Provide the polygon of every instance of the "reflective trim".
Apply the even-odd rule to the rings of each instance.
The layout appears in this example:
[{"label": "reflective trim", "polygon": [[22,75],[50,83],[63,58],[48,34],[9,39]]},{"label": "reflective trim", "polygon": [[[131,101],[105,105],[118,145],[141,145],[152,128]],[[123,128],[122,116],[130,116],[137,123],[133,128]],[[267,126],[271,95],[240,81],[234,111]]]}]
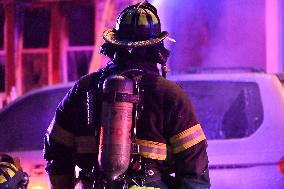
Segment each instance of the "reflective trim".
[{"label": "reflective trim", "polygon": [[139,17],[138,21],[138,25],[142,25],[147,26],[149,25],[148,22],[147,18],[145,14],[140,14]]},{"label": "reflective trim", "polygon": [[174,136],[170,138],[170,141],[173,154],[174,153],[178,153],[183,151],[189,148],[206,139],[206,138],[200,125],[201,124],[196,124],[196,125]]},{"label": "reflective trim", "polygon": [[3,176],[5,175],[0,175],[0,184],[5,183],[3,182],[7,182],[7,179]]},{"label": "reflective trim", "polygon": [[161,189],[159,188],[153,187],[149,187],[141,186],[143,187],[140,186],[134,185],[129,188],[130,189]]},{"label": "reflective trim", "polygon": [[79,153],[98,153],[98,148],[97,141],[95,136],[79,136],[81,137],[76,137],[75,141],[76,145],[76,152]]},{"label": "reflective trim", "polygon": [[166,144],[157,142],[144,140],[137,139],[136,138],[135,143],[139,145],[139,154],[144,157],[152,159],[163,160],[167,159],[166,158],[167,151],[166,148]]},{"label": "reflective trim", "polygon": [[75,135],[67,131],[61,127],[60,126],[60,125],[56,123],[54,119],[53,120],[50,125],[47,131],[48,131],[50,138],[51,138],[60,144],[61,144],[68,147],[73,148],[75,147]]},{"label": "reflective trim", "polygon": [[153,12],[146,10],[149,15],[150,15],[152,19],[154,24],[158,24],[159,22],[157,18],[158,17],[154,15]]},{"label": "reflective trim", "polygon": [[[18,170],[13,164],[5,162],[0,162],[1,171],[0,179],[0,184],[7,182],[7,180],[5,176],[4,175],[4,174],[5,173],[7,175],[11,178],[15,176],[17,170],[18,172]],[[2,172],[3,171],[4,172],[4,173],[3,173]]]}]

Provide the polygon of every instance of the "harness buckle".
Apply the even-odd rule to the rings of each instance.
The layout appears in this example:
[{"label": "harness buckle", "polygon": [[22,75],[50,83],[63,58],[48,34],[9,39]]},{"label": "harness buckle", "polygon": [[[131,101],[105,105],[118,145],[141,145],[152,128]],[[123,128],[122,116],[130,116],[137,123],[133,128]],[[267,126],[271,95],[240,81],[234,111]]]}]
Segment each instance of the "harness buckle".
[{"label": "harness buckle", "polygon": [[136,154],[135,155],[139,153],[140,151],[140,149],[139,144],[135,143],[132,143],[132,154]]}]

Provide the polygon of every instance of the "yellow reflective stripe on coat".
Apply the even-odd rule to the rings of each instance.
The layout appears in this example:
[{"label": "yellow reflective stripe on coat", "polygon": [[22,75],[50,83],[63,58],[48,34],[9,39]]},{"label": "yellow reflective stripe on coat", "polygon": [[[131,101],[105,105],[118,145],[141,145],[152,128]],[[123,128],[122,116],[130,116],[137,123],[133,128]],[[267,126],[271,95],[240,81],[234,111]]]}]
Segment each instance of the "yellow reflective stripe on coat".
[{"label": "yellow reflective stripe on coat", "polygon": [[98,147],[97,140],[95,136],[78,136],[80,137],[76,137],[75,141],[76,145],[76,152],[81,154],[84,153],[98,153]]},{"label": "yellow reflective stripe on coat", "polygon": [[139,145],[139,154],[144,157],[152,159],[163,160],[167,159],[166,158],[167,152],[166,145],[165,143],[161,143],[152,141],[136,139],[135,142],[135,143]]},{"label": "yellow reflective stripe on coat", "polygon": [[47,131],[48,131],[50,138],[59,143],[70,148],[74,148],[75,146],[75,135],[64,129],[58,124],[53,120],[50,125]]},{"label": "yellow reflective stripe on coat", "polygon": [[189,148],[206,139],[203,131],[200,125],[201,124],[197,124],[192,127],[170,138],[171,148],[172,152],[174,153],[178,153],[183,151]]},{"label": "yellow reflective stripe on coat", "polygon": [[134,185],[129,188],[130,189],[159,189],[161,188],[149,187],[143,187]]}]

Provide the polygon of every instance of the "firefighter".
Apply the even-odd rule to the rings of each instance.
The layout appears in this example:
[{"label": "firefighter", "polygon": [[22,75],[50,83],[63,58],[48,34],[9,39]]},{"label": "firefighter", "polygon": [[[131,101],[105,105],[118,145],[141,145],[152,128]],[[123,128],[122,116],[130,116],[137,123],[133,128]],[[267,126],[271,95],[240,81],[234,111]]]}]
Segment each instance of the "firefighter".
[{"label": "firefighter", "polygon": [[19,164],[17,166],[17,164],[12,157],[6,154],[1,154],[0,157],[0,188],[3,189],[26,189],[28,185],[29,179],[27,173],[23,172],[22,169]]},{"label": "firefighter", "polygon": [[[161,31],[160,21],[155,7],[146,1],[125,8],[118,17],[115,28],[104,31],[103,36],[105,42],[102,46],[100,52],[111,59],[105,68],[80,78],[69,91],[59,105],[45,137],[45,143],[44,156],[47,161],[46,169],[50,178],[52,189],[74,188],[75,182],[75,165],[81,169],[79,178],[85,188],[142,188],[152,187],[164,189],[173,188],[210,188],[210,183],[208,167],[208,159],[206,150],[207,141],[187,95],[179,86],[165,78],[167,69],[166,62],[170,52],[164,47],[163,40],[167,38],[169,32]],[[157,64],[161,64],[161,72],[158,68]]]}]

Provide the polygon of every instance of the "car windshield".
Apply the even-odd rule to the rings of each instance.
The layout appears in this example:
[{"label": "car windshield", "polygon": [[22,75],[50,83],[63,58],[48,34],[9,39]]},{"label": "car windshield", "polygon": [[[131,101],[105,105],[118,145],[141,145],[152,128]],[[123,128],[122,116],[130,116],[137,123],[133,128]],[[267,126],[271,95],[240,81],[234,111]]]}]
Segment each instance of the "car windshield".
[{"label": "car windshield", "polygon": [[213,139],[222,139],[241,138],[249,136],[255,132],[260,126],[263,120],[263,111],[261,99],[258,85],[254,82],[243,82],[221,81],[179,81],[178,83],[189,95],[199,120],[204,130],[206,136],[208,140]]},{"label": "car windshield", "polygon": [[0,126],[1,130],[0,135],[1,140],[0,145],[0,152],[8,152],[30,150],[42,150],[43,146],[43,137],[50,122],[54,114],[56,108],[58,104],[67,92],[70,87],[61,87],[47,90],[43,90],[26,96],[16,101],[5,109],[0,112]]}]

